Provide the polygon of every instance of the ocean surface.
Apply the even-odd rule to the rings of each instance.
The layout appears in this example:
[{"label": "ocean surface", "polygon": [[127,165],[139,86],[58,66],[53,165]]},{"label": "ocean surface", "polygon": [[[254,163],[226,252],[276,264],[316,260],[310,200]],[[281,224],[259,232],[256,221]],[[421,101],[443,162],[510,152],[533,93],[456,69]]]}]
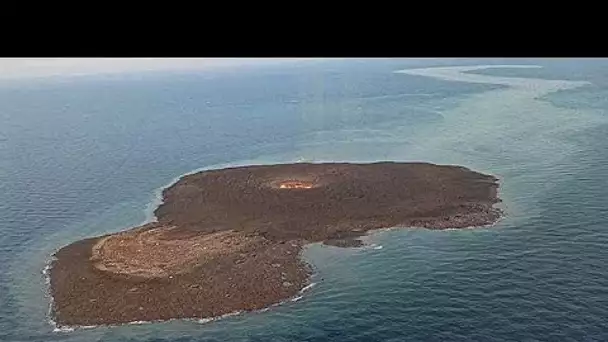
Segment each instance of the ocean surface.
[{"label": "ocean surface", "polygon": [[[199,72],[165,72],[9,81],[0,81],[0,341],[517,341],[608,341],[608,59],[466,59],[432,60],[380,59],[319,61]],[[262,312],[242,314],[207,323],[183,321],[59,331],[48,321],[49,300],[43,271],[55,249],[82,238],[123,230],[151,218],[160,188],[192,170],[236,165],[304,161],[370,161],[423,161],[464,166],[499,177],[505,217],[491,228],[442,231],[402,228],[381,231],[370,236],[367,248],[349,250],[312,244],[304,255],[315,266],[314,285],[298,299]]]}]

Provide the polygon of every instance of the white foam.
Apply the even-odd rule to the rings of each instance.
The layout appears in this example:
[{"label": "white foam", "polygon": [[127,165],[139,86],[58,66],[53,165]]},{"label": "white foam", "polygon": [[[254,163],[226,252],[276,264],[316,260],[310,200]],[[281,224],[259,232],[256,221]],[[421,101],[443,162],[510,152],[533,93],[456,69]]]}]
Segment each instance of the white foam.
[{"label": "white foam", "polygon": [[45,266],[42,271],[42,273],[45,279],[45,283],[47,286],[50,285],[50,274],[51,264],[52,260],[48,262],[47,262]]},{"label": "white foam", "polygon": [[381,245],[373,247],[374,250],[379,250],[384,248],[382,247],[384,246]]},{"label": "white foam", "polygon": [[[244,312],[242,311],[236,311],[234,312],[229,313],[219,316],[215,317],[203,318],[199,319],[195,319],[194,321],[200,324],[204,324],[209,323],[215,321],[233,316],[239,315],[240,314]],[[194,320],[192,319],[185,319],[188,320]]]},{"label": "white foam", "polygon": [[[54,321],[51,320],[51,323],[54,327],[53,332],[70,332],[81,329],[91,329],[101,327],[113,327],[125,325],[140,325],[180,320],[183,321],[190,321],[195,322],[199,324],[203,324],[211,322],[238,315],[244,312],[242,311],[237,311],[229,313],[220,316],[205,318],[180,318],[165,320],[158,320],[146,321],[140,320],[117,324],[102,324],[98,325],[76,326],[57,326]],[[267,310],[269,308],[264,308]]]},{"label": "white foam", "polygon": [[44,280],[46,285],[45,296],[49,298],[49,305],[47,313],[47,318],[49,323],[53,328],[53,332],[67,332],[74,331],[74,327],[59,327],[56,323],[52,318],[52,310],[54,303],[54,299],[51,293],[50,288],[50,271],[52,267],[52,262],[56,259],[53,255],[47,262],[45,266],[42,271],[42,273],[45,279]]},{"label": "white foam", "polygon": [[237,311],[229,313],[219,316],[218,318],[221,319],[221,318],[225,318],[238,315],[242,313],[244,311]]},{"label": "white foam", "polygon": [[303,293],[308,290],[315,286],[317,284],[313,282],[304,287],[299,291],[299,293]]},{"label": "white foam", "polygon": [[291,302],[295,302],[300,300],[304,297],[302,296],[297,296],[295,297],[290,300]]},{"label": "white foam", "polygon": [[75,328],[71,327],[55,327],[53,330],[53,332],[57,333],[60,332],[71,332],[75,330]]}]

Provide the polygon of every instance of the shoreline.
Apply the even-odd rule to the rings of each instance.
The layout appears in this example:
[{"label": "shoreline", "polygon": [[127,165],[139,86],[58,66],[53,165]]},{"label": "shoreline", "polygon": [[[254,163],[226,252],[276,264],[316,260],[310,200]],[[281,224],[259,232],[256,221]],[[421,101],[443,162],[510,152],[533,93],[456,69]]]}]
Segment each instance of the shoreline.
[{"label": "shoreline", "polygon": [[[44,282],[48,284],[48,294],[50,298],[49,309],[49,320],[55,331],[67,331],[77,329],[84,329],[102,326],[116,326],[128,324],[140,324],[144,322],[152,323],[173,320],[203,321],[208,322],[245,312],[266,311],[275,306],[301,299],[303,294],[308,288],[312,275],[308,273],[306,282],[299,283],[299,289],[290,296],[281,300],[262,307],[251,310],[239,310],[205,318],[187,317],[179,317],[146,321],[138,320],[106,324],[84,325],[57,324],[57,315],[53,315],[53,309],[56,304],[51,283],[52,266],[57,261],[57,257],[53,257],[49,260],[43,272],[46,278]],[[234,165],[219,169],[213,169],[213,166],[197,169],[174,178],[170,182],[154,191],[154,196],[145,208],[146,218],[143,225],[159,222],[157,213],[167,202],[167,196],[166,192],[177,184],[190,176],[208,172],[224,172],[243,168],[290,167],[298,164],[277,164],[273,165],[259,164],[244,166]],[[485,226],[493,226],[504,217],[504,211],[495,207],[499,202],[497,190],[493,196],[498,200],[489,206],[491,211],[498,214],[497,218],[489,224],[453,228],[447,227],[429,227],[428,221],[420,225],[399,225],[390,227],[366,228],[360,234],[356,233],[353,237],[362,240],[372,234],[383,230],[413,228],[438,229],[456,229],[479,228]],[[451,168],[485,177],[493,177],[496,190],[500,188],[497,177],[480,174],[465,167],[454,165],[437,165],[420,162],[411,162],[397,163],[389,162],[388,165],[403,164],[409,165],[419,164],[425,167],[434,167]],[[301,255],[308,245],[322,241],[303,239],[298,245],[298,261],[312,267]],[[136,226],[123,231],[94,238],[96,240],[109,237],[141,228],[141,226]],[[364,164],[332,163],[332,165],[370,165],[387,164],[382,162]],[[315,165],[322,167],[326,163],[305,163],[305,165]],[[375,249],[381,249],[383,246],[370,246]],[[62,250],[70,245],[58,249]]]},{"label": "shoreline", "polygon": [[[93,329],[101,327],[118,327],[126,325],[144,325],[158,323],[164,323],[174,321],[182,321],[191,322],[199,324],[204,324],[247,313],[261,313],[266,312],[275,307],[290,303],[297,302],[304,298],[304,294],[316,286],[317,282],[312,281],[317,274],[312,272],[308,278],[308,283],[295,294],[291,297],[263,308],[249,311],[236,311],[208,318],[198,318],[194,317],[188,318],[174,318],[166,320],[138,321],[132,321],[123,323],[111,324],[85,325],[72,325],[60,326],[53,318],[51,314],[53,302],[53,297],[50,291],[50,271],[52,267],[53,257],[47,261],[42,273],[45,278],[45,282],[47,286],[46,296],[50,297],[49,309],[47,314],[48,322],[53,329],[53,333],[68,333],[80,330],[84,330]],[[303,246],[302,254],[306,248],[315,243],[310,243]],[[311,265],[311,271],[315,267],[309,263],[306,263]],[[301,257],[302,261],[305,259]]]},{"label": "shoreline", "polygon": [[317,285],[316,281],[311,283],[302,288],[299,292],[292,297],[264,308],[250,311],[236,311],[217,316],[206,318],[174,318],[166,320],[140,321],[132,321],[123,323],[111,324],[105,324],[81,326],[82,325],[66,326],[60,326],[53,320],[49,318],[49,322],[53,329],[53,333],[68,333],[80,330],[86,330],[104,327],[113,328],[128,325],[143,325],[159,323],[166,323],[174,321],[181,321],[190,322],[198,324],[205,324],[214,322],[231,317],[249,313],[261,313],[266,312],[275,307],[282,306],[290,303],[297,302],[304,298],[303,295]]}]

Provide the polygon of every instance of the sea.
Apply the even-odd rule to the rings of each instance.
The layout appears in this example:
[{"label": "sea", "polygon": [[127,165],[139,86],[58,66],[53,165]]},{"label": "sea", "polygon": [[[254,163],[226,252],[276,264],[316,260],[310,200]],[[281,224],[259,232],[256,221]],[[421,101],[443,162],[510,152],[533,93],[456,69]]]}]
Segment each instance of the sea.
[{"label": "sea", "polygon": [[[261,66],[254,65],[194,71],[158,71],[7,80],[0,81],[0,341],[181,341],[608,341],[608,59],[390,59],[305,60]],[[242,313],[215,320],[186,320],[57,330],[49,316],[48,281],[44,272],[55,250],[79,239],[120,231],[152,219],[160,190],[184,174],[198,170],[241,165],[296,162],[369,162],[392,160],[456,164],[499,177],[504,218],[491,227],[441,231],[401,227],[371,233],[364,248],[344,249],[316,244],[307,247],[303,256],[315,268],[311,287],[292,300],[260,312]]]}]

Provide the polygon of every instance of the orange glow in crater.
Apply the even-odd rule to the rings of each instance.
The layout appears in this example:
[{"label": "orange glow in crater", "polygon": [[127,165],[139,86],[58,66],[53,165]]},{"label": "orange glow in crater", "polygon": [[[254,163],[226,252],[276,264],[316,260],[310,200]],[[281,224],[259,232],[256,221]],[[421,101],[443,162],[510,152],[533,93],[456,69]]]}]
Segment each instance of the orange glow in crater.
[{"label": "orange glow in crater", "polygon": [[284,182],[279,185],[279,188],[284,189],[308,189],[313,188],[313,184],[312,183],[297,181],[287,181],[289,182]]}]

